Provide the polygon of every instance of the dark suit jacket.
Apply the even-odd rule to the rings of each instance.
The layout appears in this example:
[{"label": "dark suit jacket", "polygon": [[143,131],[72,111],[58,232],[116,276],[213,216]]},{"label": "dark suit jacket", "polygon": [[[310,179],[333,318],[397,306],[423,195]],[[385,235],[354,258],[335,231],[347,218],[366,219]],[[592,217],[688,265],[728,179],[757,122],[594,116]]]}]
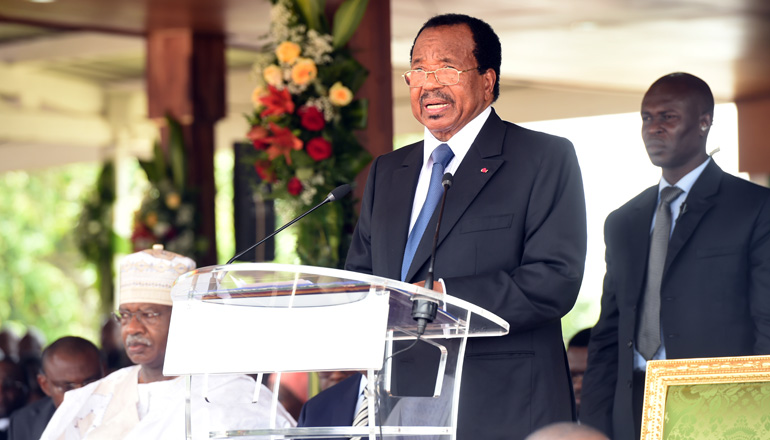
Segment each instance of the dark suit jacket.
[{"label": "dark suit jacket", "polygon": [[48,396],[25,406],[11,414],[8,440],[39,440],[46,426],[53,415],[56,409],[52,401]]},{"label": "dark suit jacket", "polygon": [[342,426],[352,426],[359,394],[361,374],[357,373],[330,387],[308,400],[303,406],[298,421],[297,427]]},{"label": "dark suit jacket", "polygon": [[[582,279],[586,249],[586,217],[581,175],[573,146],[566,139],[535,132],[501,120],[493,111],[454,175],[454,183],[448,194],[439,240],[435,265],[436,279],[444,278],[448,294],[469,301],[498,315],[510,324],[510,333],[504,337],[472,338],[468,341],[463,373],[458,425],[458,439],[521,439],[534,429],[552,422],[572,419],[574,406],[559,319],[570,310],[576,299]],[[415,189],[423,159],[423,142],[418,142],[377,158],[372,164],[362,204],[361,212],[346,263],[346,269],[399,280]],[[418,247],[406,282],[425,280],[433,234],[426,233]],[[435,231],[437,211],[428,226],[427,231]]]},{"label": "dark suit jacket", "polygon": [[[686,210],[678,219],[670,239],[661,288],[661,320],[667,359],[748,355],[770,353],[770,190],[725,173],[712,160],[695,183],[685,201]],[[635,438],[632,405],[632,389],[633,349],[638,307],[645,281],[652,218],[657,202],[657,185],[648,189],[608,216],[605,227],[607,273],[604,282],[601,317],[590,335],[588,367],[583,383],[580,421],[601,429],[614,440],[625,440]]]}]

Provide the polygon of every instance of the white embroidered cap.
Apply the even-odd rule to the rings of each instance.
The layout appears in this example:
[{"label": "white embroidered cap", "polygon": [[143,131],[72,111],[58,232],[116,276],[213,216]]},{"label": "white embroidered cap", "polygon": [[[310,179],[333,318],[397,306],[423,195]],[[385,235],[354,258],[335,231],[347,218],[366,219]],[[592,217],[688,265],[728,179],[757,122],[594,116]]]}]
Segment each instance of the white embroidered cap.
[{"label": "white embroidered cap", "polygon": [[195,269],[196,264],[192,259],[163,249],[163,245],[155,244],[153,248],[130,254],[123,259],[120,266],[120,279],[119,304],[132,303],[149,303],[165,305],[172,305],[170,291],[177,278],[188,271]]}]

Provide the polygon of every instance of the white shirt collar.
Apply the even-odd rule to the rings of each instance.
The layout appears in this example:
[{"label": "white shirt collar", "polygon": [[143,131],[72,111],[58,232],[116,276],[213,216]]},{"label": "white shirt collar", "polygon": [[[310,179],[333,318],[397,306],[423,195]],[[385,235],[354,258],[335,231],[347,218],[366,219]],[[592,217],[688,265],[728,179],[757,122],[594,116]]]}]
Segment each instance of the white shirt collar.
[{"label": "white shirt collar", "polygon": [[361,378],[359,384],[359,395],[362,395],[367,387],[368,381],[367,377],[365,373],[361,373]]},{"label": "white shirt collar", "polygon": [[459,131],[447,141],[443,142],[435,138],[431,132],[425,127],[424,132],[423,168],[427,166],[431,154],[436,147],[443,143],[448,144],[454,153],[454,157],[447,167],[446,172],[454,173],[479,133],[491,113],[491,106],[489,106],[469,122]]},{"label": "white shirt collar", "polygon": [[[710,155],[703,163],[691,171],[674,184],[677,187],[683,190],[683,196],[690,192],[691,189],[711,159]],[[664,188],[672,185],[663,177],[661,177],[658,190],[658,194]]]}]

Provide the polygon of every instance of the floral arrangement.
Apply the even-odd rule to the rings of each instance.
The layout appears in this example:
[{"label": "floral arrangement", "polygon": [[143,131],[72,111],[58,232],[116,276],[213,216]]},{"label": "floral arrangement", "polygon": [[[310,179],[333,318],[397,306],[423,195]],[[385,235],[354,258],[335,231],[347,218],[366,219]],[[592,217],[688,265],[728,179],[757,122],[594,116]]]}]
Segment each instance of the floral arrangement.
[{"label": "floral arrangement", "polygon": [[155,244],[163,244],[165,249],[183,255],[195,258],[205,251],[207,244],[204,239],[196,239],[195,193],[186,185],[186,163],[182,129],[178,122],[167,116],[166,120],[169,128],[167,155],[156,141],[154,148],[154,158],[150,161],[138,161],[147,176],[149,186],[143,199],[140,208],[135,214],[133,231],[131,241],[134,252],[150,248]]},{"label": "floral arrangement", "polygon": [[[343,183],[351,183],[372,158],[356,139],[353,132],[366,127],[368,102],[362,99],[354,99],[354,95],[364,82],[367,72],[344,47],[360,22],[367,4],[366,0],[347,0],[336,10],[331,33],[323,14],[324,0],[272,0],[269,38],[255,63],[253,71],[258,83],[252,95],[254,110],[247,118],[251,126],[247,136],[255,148],[254,166],[261,179],[258,190],[266,199],[279,199],[297,214],[321,202],[332,189]],[[297,252],[303,264],[337,267],[344,257],[355,220],[353,201],[345,201],[336,207],[329,206],[324,216],[308,217],[298,224]]]}]

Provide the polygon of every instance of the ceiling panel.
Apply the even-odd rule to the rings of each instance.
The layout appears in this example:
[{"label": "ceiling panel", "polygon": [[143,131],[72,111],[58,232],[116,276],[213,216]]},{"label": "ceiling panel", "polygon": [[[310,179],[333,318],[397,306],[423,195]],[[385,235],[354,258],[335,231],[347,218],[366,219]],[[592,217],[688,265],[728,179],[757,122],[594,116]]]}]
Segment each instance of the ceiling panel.
[{"label": "ceiling panel", "polygon": [[[721,101],[770,94],[770,0],[504,0],[391,0],[392,56],[395,71],[404,70],[408,65],[408,55],[415,33],[425,20],[437,13],[458,12],[477,16],[489,22],[501,37],[503,48],[502,80],[509,85],[535,86],[631,92],[638,93],[661,75],[674,71],[687,71],[705,78]],[[104,81],[120,77],[141,78],[143,51],[142,38],[150,28],[191,25],[200,32],[224,33],[230,45],[241,52],[227,55],[230,67],[245,68],[250,64],[248,51],[256,49],[268,28],[270,2],[257,0],[60,0],[46,5],[15,0],[0,4],[0,61],[36,63],[54,71]]]}]

